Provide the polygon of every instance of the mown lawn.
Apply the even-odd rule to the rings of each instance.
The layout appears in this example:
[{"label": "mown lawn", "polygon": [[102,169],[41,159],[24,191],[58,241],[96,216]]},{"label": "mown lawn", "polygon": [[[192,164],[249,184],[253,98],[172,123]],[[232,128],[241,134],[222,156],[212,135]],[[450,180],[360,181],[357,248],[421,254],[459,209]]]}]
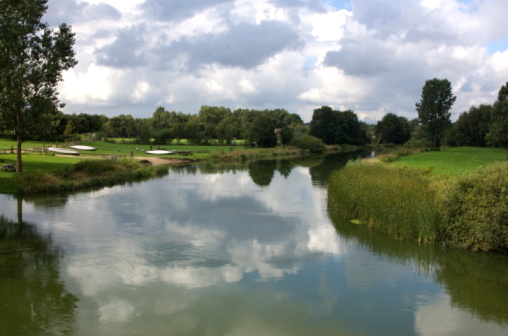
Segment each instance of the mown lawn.
[{"label": "mown lawn", "polygon": [[481,166],[485,166],[495,162],[505,161],[506,153],[505,149],[494,148],[460,147],[443,149],[441,151],[425,152],[419,153],[402,157],[389,164],[393,165],[404,166],[427,170],[431,170],[433,174],[442,175],[456,176],[473,173]]}]

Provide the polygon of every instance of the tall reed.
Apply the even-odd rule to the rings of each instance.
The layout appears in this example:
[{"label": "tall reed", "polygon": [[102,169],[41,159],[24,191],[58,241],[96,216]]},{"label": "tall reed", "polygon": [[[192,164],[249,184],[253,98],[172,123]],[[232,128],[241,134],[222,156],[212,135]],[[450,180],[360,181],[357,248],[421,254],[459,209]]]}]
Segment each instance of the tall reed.
[{"label": "tall reed", "polygon": [[335,215],[346,220],[352,220],[358,224],[363,224],[377,231],[384,233],[397,240],[416,240],[420,242],[430,243],[435,242],[439,235],[439,214],[434,204],[435,193],[430,185],[431,181],[419,171],[410,169],[360,161],[347,163],[346,167],[334,173],[330,180],[328,190],[328,209]]}]

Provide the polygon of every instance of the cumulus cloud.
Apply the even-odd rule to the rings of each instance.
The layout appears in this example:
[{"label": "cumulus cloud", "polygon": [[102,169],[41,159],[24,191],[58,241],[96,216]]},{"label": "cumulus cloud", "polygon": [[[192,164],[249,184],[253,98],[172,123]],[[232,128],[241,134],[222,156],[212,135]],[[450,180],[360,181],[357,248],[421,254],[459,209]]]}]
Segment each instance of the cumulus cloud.
[{"label": "cumulus cloud", "polygon": [[[217,105],[232,108],[284,108],[309,121],[315,108],[324,105],[353,110],[364,120],[377,121],[390,111],[410,118],[417,117],[414,105],[419,99],[425,80],[437,77],[450,79],[457,99],[452,111],[457,115],[474,104],[494,102],[497,91],[508,79],[506,40],[508,33],[502,13],[508,11],[508,2],[498,0],[471,1],[415,0],[300,0],[296,1],[278,0],[263,1],[229,0],[204,1],[120,0],[48,0],[47,21],[53,26],[63,22],[70,23],[77,34],[76,51],[79,64],[66,75],[61,91],[67,113],[96,113],[111,116],[128,113],[136,117],[150,117],[157,106],[162,105],[169,110],[197,113],[201,105]],[[101,80],[95,88],[93,80]]]}]

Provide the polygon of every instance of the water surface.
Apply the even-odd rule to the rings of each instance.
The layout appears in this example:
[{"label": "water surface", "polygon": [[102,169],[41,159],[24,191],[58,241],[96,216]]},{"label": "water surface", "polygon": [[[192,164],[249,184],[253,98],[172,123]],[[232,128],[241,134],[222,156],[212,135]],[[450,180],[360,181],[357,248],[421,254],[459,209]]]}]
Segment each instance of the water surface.
[{"label": "water surface", "polygon": [[330,156],[326,158],[306,158],[293,161],[263,161],[245,166],[220,166],[200,165],[172,168],[167,176],[145,182],[72,195],[20,200],[7,196],[0,196],[0,289],[0,335],[420,335],[507,335],[508,330],[508,261],[506,257],[477,255],[434,247],[394,242],[355,225],[336,222],[328,216],[326,205],[326,183],[331,172],[345,164],[349,156]]}]

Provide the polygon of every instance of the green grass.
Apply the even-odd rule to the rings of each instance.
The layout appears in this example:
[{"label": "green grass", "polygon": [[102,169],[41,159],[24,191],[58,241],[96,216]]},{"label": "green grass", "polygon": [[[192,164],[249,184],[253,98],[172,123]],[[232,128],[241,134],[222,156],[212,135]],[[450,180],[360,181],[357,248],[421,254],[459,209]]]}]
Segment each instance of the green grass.
[{"label": "green grass", "polygon": [[443,175],[456,176],[473,173],[481,166],[485,166],[496,162],[505,161],[505,157],[506,153],[504,149],[494,148],[459,147],[457,148],[449,148],[438,151],[424,152],[401,157],[390,164],[392,165],[409,167],[429,171],[437,175]]}]

